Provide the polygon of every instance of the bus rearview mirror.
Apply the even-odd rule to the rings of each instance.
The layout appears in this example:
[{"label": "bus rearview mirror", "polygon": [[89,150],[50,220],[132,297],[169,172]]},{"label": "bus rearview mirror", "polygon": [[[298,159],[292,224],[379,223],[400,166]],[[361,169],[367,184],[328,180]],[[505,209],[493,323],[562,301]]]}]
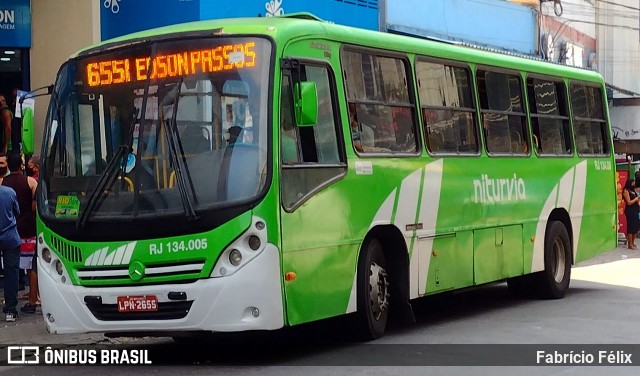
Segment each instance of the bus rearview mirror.
[{"label": "bus rearview mirror", "polygon": [[25,155],[29,155],[34,153],[34,137],[33,114],[33,110],[28,107],[23,109],[22,114],[22,131],[21,129],[22,137],[22,150]]},{"label": "bus rearview mirror", "polygon": [[318,100],[316,83],[311,81],[307,81],[303,82],[296,83],[294,90],[296,122],[299,127],[314,126],[317,124],[318,114]]}]

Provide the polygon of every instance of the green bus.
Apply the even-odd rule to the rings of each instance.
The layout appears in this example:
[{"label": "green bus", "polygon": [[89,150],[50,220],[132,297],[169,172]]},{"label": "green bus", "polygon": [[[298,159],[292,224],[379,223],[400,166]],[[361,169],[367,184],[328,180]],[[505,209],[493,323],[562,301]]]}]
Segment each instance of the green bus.
[{"label": "green bus", "polygon": [[39,271],[43,316],[51,333],[103,332],[112,335],[179,336],[193,333],[271,330],[351,313],[362,338],[382,337],[390,315],[412,320],[411,300],[433,294],[506,280],[513,292],[561,299],[568,289],[572,264],[616,247],[616,189],[612,141],[603,78],[595,72],[471,47],[351,28],[320,21],[307,13],[279,17],[201,21],[145,31],[105,42],[74,54],[59,70],[48,109],[37,203]]}]

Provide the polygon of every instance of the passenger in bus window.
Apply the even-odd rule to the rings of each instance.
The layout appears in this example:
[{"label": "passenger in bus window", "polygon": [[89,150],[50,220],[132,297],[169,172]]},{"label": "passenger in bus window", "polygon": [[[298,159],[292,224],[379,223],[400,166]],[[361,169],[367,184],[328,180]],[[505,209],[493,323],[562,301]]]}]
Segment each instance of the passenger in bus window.
[{"label": "passenger in bus window", "polygon": [[353,143],[356,151],[362,152],[366,152],[368,148],[374,147],[374,133],[371,127],[368,126],[359,122],[357,112],[356,104],[350,101],[348,105],[349,111],[349,120]]},{"label": "passenger in bus window", "polygon": [[411,119],[410,113],[407,108],[402,108],[393,115],[393,126],[395,135],[397,151],[404,152],[414,152],[416,149],[412,120]]},{"label": "passenger in bus window", "polygon": [[363,152],[363,150],[360,138],[360,131],[357,118],[356,107],[355,103],[349,102],[348,107],[349,121],[352,140],[354,147],[358,152]]},{"label": "passenger in bus window", "polygon": [[624,200],[626,204],[625,209],[625,215],[627,223],[627,245],[629,249],[638,249],[635,245],[635,240],[636,234],[640,229],[639,209],[640,209],[639,203],[640,199],[635,190],[635,179],[628,178],[625,184],[623,195]]}]

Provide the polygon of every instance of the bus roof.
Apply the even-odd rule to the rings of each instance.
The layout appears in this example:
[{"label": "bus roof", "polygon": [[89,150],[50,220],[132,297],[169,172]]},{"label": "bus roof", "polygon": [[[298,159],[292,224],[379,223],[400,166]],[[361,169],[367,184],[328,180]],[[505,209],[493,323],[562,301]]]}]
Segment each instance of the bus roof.
[{"label": "bus roof", "polygon": [[496,67],[524,70],[534,73],[579,79],[604,84],[604,80],[598,72],[514,54],[474,47],[457,43],[449,43],[417,37],[380,32],[340,25],[324,21],[308,13],[296,13],[277,17],[233,18],[197,21],[150,29],[114,38],[76,52],[71,57],[155,39],[160,39],[181,34],[218,35],[248,34],[269,36],[279,41],[294,40],[302,36],[313,37],[368,47],[397,51]]}]

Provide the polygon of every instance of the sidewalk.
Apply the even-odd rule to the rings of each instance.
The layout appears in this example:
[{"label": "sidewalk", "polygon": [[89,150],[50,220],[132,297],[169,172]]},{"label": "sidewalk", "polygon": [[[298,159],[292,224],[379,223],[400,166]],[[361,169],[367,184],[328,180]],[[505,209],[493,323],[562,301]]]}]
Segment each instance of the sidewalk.
[{"label": "sidewalk", "polygon": [[626,245],[619,244],[618,247],[608,252],[606,252],[597,256],[574,265],[574,268],[599,264],[607,263],[615,261],[636,258],[640,258],[640,249],[636,250],[627,249]]},{"label": "sidewalk", "polygon": [[[0,319],[0,345],[19,344],[60,344],[64,345],[127,342],[126,339],[109,339],[100,334],[49,334],[46,330],[43,315],[39,307],[35,314],[20,313],[19,319],[15,322],[5,322],[2,315]],[[630,250],[622,246],[615,249],[575,265],[572,272],[572,279],[583,280],[590,280],[601,283],[618,284],[624,278],[623,285],[636,284],[640,285],[635,279],[640,279],[640,273],[637,272],[640,267],[640,250]],[[618,274],[613,275],[607,272],[607,264],[619,263],[629,264],[628,273]],[[0,298],[4,296],[4,292],[0,288]],[[25,304],[25,301],[19,301],[19,307]]]},{"label": "sidewalk", "polygon": [[[4,322],[4,315],[0,316],[0,345],[33,344],[92,344],[109,340],[101,334],[71,334],[59,335],[49,334],[46,329],[42,312],[40,307],[38,307],[35,314],[19,313],[19,318],[14,322]],[[23,300],[19,301],[18,310],[27,302]],[[0,297],[4,296],[3,290],[0,290]]]},{"label": "sidewalk", "polygon": [[573,280],[582,280],[605,284],[635,288],[640,288],[640,250],[631,250],[624,246],[620,246],[614,250],[607,252],[596,257],[582,262],[573,267],[571,278]]}]

